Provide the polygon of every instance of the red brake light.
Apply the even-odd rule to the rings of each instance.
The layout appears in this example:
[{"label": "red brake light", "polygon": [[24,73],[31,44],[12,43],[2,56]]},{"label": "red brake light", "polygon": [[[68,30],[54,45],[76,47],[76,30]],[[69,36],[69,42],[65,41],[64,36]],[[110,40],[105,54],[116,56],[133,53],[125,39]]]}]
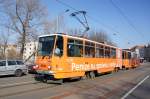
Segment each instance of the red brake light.
[{"label": "red brake light", "polygon": [[34,68],[35,69],[36,69],[40,66],[36,65],[32,67]]}]

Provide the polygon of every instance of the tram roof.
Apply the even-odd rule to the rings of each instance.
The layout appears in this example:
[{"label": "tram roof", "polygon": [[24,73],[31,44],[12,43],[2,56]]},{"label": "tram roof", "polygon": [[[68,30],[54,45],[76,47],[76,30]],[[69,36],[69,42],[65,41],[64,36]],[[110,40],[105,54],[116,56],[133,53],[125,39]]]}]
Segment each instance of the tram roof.
[{"label": "tram roof", "polygon": [[[52,34],[42,35],[38,37],[40,38],[41,37],[52,36],[56,35],[65,36],[71,38],[82,40],[84,40],[98,44],[104,45],[109,47],[121,49],[121,48],[113,46],[107,44],[101,43],[96,41],[90,40],[86,38],[75,36],[70,35],[66,34],[61,33],[63,34],[59,33],[54,33],[56,34]],[[125,51],[126,51],[126,50],[125,49]]]}]

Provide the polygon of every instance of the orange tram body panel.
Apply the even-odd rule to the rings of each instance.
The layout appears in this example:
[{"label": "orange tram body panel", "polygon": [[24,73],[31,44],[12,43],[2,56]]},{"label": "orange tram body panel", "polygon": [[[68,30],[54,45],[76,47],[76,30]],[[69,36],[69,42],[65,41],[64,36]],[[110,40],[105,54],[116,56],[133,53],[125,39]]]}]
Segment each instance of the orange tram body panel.
[{"label": "orange tram body panel", "polygon": [[38,51],[36,57],[36,62],[35,60],[36,65],[36,69],[37,73],[35,77],[36,80],[42,79],[43,81],[46,80],[61,80],[65,78],[71,78],[78,77],[86,79],[84,78],[94,78],[95,76],[96,75],[101,73],[110,72],[124,68],[129,68],[133,66],[136,66],[137,64],[134,59],[133,63],[131,57],[128,56],[130,52],[126,51],[123,51],[122,49],[112,46],[106,44],[100,43],[90,40],[83,38],[71,36],[63,34],[51,34],[49,35],[40,36],[39,38],[38,47]]}]

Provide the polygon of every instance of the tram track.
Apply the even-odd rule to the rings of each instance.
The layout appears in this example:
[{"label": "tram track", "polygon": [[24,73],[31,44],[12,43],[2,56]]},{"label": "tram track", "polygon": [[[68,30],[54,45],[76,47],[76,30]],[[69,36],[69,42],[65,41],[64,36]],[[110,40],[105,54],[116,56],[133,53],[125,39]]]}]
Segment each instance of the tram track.
[{"label": "tram track", "polygon": [[1,88],[3,89],[0,88],[1,89],[0,92],[0,98],[2,98],[10,96],[17,95],[25,93],[29,93],[32,92],[46,89],[58,86],[59,85],[53,84],[48,84],[37,82],[33,83],[27,84],[17,86],[5,87]]},{"label": "tram track", "polygon": [[28,82],[23,82],[10,84],[2,85],[0,85],[0,89],[8,88],[13,87],[25,85],[34,84],[39,83],[41,82],[35,81],[30,81]]}]

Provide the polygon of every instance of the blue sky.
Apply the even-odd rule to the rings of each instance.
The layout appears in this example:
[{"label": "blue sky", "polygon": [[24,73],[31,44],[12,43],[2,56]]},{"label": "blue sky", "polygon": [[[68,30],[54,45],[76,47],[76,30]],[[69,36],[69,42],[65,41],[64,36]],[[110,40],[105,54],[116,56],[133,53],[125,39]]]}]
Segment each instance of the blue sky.
[{"label": "blue sky", "polygon": [[[107,33],[116,44],[121,48],[129,48],[135,45],[138,45],[150,43],[150,0],[112,0],[116,5],[120,8],[125,15],[134,26],[136,30],[128,24],[127,19],[124,18],[118,10],[113,5],[110,1],[112,1],[110,0],[59,0],[69,5],[78,10],[84,10],[86,11],[88,16],[92,17],[92,19],[88,17],[87,18],[89,25],[91,30],[101,30],[107,32]],[[55,19],[58,15],[62,14],[64,16],[65,20],[66,27],[73,28],[78,28],[83,29],[81,24],[76,20],[68,15],[75,11],[59,3],[54,0],[41,0],[41,3],[48,8],[49,16],[49,20]],[[15,35],[10,41],[15,42],[16,40]],[[3,33],[3,28],[0,28],[0,33]],[[66,9],[69,9],[70,11],[66,13],[65,12]],[[0,17],[0,20],[3,20],[3,17]],[[117,35],[112,35],[115,33]]]},{"label": "blue sky", "polygon": [[[146,44],[149,42],[150,44],[150,0],[113,0],[113,1],[122,11],[132,24],[134,25],[135,29],[130,26],[127,21],[120,13],[112,4],[110,1],[111,0],[60,0],[78,10],[83,10],[87,11],[88,16],[90,16],[93,18],[87,18],[88,20],[89,25],[91,29],[94,29],[106,31],[107,33],[118,46],[122,48],[128,48],[138,44]],[[75,11],[71,9],[57,2],[55,1],[57,0],[42,0],[42,3],[47,7],[48,7],[49,14],[49,18],[52,19],[56,17],[57,15],[64,13],[64,14],[63,14],[65,17],[65,25],[66,23],[68,27],[75,28],[81,28],[82,26],[74,19],[68,16],[71,13]],[[67,9],[69,9],[71,10],[67,13],[65,13],[63,12]],[[112,35],[115,33],[117,35]],[[129,44],[127,43],[130,42]],[[94,18],[94,22],[93,20]]]}]

